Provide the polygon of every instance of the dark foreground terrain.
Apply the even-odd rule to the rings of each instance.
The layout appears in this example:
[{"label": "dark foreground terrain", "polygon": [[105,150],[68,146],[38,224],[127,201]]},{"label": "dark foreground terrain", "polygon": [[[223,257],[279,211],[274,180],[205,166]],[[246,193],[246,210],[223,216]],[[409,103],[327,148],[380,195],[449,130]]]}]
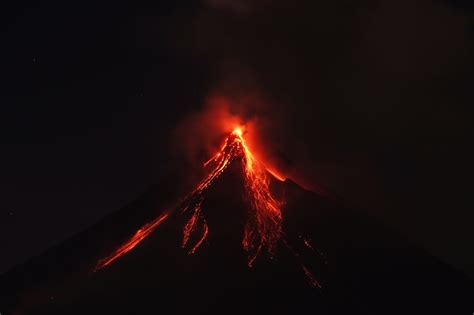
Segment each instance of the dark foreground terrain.
[{"label": "dark foreground terrain", "polygon": [[[331,199],[305,190],[290,181],[271,183],[275,194],[285,201],[284,210],[286,239],[301,256],[297,258],[285,246],[281,246],[275,258],[271,259],[262,252],[252,269],[247,266],[247,258],[241,244],[243,226],[245,222],[246,208],[242,200],[243,187],[237,166],[233,166],[208,191],[203,207],[209,227],[209,238],[192,256],[181,248],[183,221],[177,216],[172,216],[133,250],[107,267],[97,272],[93,271],[98,259],[108,255],[131,236],[139,228],[173,205],[178,196],[171,183],[159,185],[125,208],[107,217],[84,232],[1,276],[0,281],[0,311],[2,315],[21,314],[308,314],[472,314],[474,310],[474,282],[370,219],[353,213]],[[311,286],[296,259],[312,260],[314,275],[322,285],[321,289]],[[302,238],[311,239],[315,252],[309,255],[299,245]]]}]

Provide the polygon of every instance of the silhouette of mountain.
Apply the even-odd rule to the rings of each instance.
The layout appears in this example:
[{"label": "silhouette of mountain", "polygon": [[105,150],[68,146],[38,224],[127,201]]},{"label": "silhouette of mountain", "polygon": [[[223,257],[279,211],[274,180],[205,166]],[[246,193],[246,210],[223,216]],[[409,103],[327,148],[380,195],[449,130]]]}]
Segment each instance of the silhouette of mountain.
[{"label": "silhouette of mountain", "polygon": [[[472,281],[371,219],[351,211],[332,199],[303,189],[290,180],[282,182],[272,178],[270,188],[277,199],[285,201],[282,207],[285,247],[281,243],[273,257],[263,251],[257,258],[252,268],[248,268],[248,254],[242,247],[242,232],[246,223],[248,208],[245,201],[244,180],[240,163],[236,159],[206,192],[202,206],[209,229],[208,237],[192,256],[181,247],[183,235],[183,217],[172,215],[131,251],[104,268],[94,272],[97,262],[129,239],[140,227],[156,218],[165,210],[176,206],[173,202],[178,199],[177,185],[171,181],[156,186],[137,200],[121,210],[106,217],[87,230],[4,274],[0,279],[0,313],[5,314],[240,314],[463,314],[474,312],[474,286]],[[301,269],[301,264],[309,266],[322,288],[311,286],[306,275]],[[303,244],[305,240],[311,240],[311,251]]]}]

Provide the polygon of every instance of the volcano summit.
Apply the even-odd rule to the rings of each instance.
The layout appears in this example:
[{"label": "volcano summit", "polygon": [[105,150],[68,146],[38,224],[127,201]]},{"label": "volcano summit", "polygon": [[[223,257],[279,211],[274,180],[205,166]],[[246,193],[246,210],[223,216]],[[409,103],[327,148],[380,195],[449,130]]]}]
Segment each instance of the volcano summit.
[{"label": "volcano summit", "polygon": [[[202,206],[207,192],[221,175],[233,163],[238,163],[244,182],[244,198],[247,204],[248,216],[243,232],[243,238],[242,243],[243,247],[248,254],[248,266],[251,267],[260,252],[265,249],[272,259],[275,253],[277,245],[281,242],[289,248],[288,240],[284,238],[282,227],[283,216],[280,207],[281,202],[277,201],[270,189],[270,174],[263,164],[255,159],[245,142],[241,128],[236,128],[226,139],[221,151],[207,162],[203,166],[212,168],[210,172],[184,200],[176,211],[188,217],[183,230],[182,248],[190,247],[188,253],[193,254],[208,237],[209,229],[206,219],[205,211]],[[138,230],[132,238],[119,248],[111,255],[99,261],[96,270],[102,269],[132,249],[172,214],[174,211],[166,211],[156,219]],[[309,279],[312,285],[320,287],[320,285],[306,265],[301,265],[302,269]],[[303,243],[311,250],[313,249],[308,239],[303,239]],[[197,233],[198,237],[193,237]]]},{"label": "volcano summit", "polygon": [[151,313],[194,314],[307,314],[412,314],[446,312],[453,315],[453,309],[470,314],[473,310],[474,287],[472,281],[374,221],[349,210],[333,199],[305,190],[289,179],[278,178],[256,159],[245,142],[242,130],[237,128],[227,136],[220,151],[205,164],[207,174],[186,197],[179,199],[176,192],[178,184],[170,180],[158,185],[129,206],[107,217],[86,231],[3,275],[1,279],[0,313],[11,314],[145,314]]}]

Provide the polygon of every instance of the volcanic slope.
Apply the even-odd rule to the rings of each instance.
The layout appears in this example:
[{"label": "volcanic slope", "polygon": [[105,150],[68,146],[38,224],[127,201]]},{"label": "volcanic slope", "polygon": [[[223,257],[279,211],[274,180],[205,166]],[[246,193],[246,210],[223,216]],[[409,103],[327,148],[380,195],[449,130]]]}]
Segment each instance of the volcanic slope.
[{"label": "volcanic slope", "polygon": [[[180,207],[174,203],[179,198],[172,180],[156,186],[130,205],[104,219],[85,231],[6,273],[0,279],[0,310],[2,314],[146,314],[150,313],[183,314],[290,314],[307,313],[330,314],[470,314],[474,309],[474,287],[472,281],[371,219],[351,211],[332,199],[303,189],[290,180],[280,181],[270,176],[269,190],[281,206],[282,222],[282,234],[273,252],[261,251],[249,268],[249,252],[242,247],[243,232],[248,221],[249,211],[242,160],[234,159],[203,194],[201,209],[209,232],[194,253],[190,255],[190,248],[183,248],[183,228],[190,218],[175,210]],[[171,211],[169,216],[128,252],[108,265],[97,270],[98,263],[128,241],[141,229],[167,211]],[[197,244],[202,237],[202,232],[191,236],[190,242]],[[319,286],[312,284],[312,276]]]}]

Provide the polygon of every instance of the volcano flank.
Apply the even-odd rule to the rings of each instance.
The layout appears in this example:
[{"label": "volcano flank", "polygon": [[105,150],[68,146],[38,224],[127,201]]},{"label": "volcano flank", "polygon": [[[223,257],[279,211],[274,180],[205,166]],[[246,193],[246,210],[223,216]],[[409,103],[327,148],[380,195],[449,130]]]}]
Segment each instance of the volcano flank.
[{"label": "volcano flank", "polygon": [[281,180],[269,173],[263,164],[256,160],[246,145],[240,130],[236,129],[227,138],[220,152],[205,164],[208,174],[188,195],[180,199],[176,183],[172,179],[162,182],[125,208],[108,216],[87,230],[3,275],[0,279],[1,291],[0,310],[2,314],[144,314],[152,313],[193,314],[295,314],[302,313],[333,314],[354,314],[453,313],[453,309],[470,314],[473,310],[474,285],[470,279],[421,250],[372,219],[355,213],[336,200],[304,189],[289,179]]}]

